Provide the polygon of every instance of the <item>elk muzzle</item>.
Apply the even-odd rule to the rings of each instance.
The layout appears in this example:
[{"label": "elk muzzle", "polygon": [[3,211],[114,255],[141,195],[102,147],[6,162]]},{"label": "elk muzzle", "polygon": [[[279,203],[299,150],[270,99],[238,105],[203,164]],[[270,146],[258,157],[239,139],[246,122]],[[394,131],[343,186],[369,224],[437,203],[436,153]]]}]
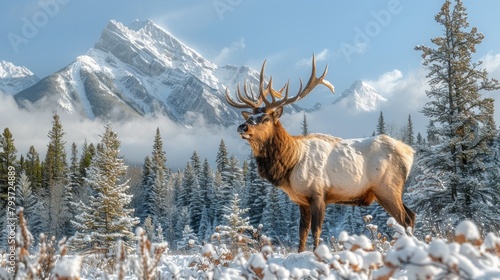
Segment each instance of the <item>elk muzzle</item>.
[{"label": "elk muzzle", "polygon": [[237,128],[237,132],[241,134],[247,132],[248,130],[248,125],[245,123],[244,123]]}]

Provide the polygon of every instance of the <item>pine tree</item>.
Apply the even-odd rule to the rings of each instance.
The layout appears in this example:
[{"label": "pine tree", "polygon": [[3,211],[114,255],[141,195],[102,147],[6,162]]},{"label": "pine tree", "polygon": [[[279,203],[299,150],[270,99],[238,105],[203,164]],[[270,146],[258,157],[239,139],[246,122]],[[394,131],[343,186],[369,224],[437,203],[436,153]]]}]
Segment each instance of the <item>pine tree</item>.
[{"label": "pine tree", "polygon": [[101,254],[108,257],[114,257],[115,252],[113,250],[116,240],[123,240],[124,247],[129,253],[133,250],[135,243],[135,236],[132,231],[139,222],[137,218],[132,217],[133,209],[128,209],[127,206],[131,200],[131,195],[125,194],[128,188],[127,181],[120,183],[120,178],[125,174],[127,167],[119,156],[120,148],[120,142],[117,135],[112,129],[111,125],[108,123],[105,127],[104,133],[101,137],[101,144],[90,166],[87,171],[87,176],[85,180],[90,186],[94,194],[90,199],[88,206],[80,202],[77,205],[81,214],[77,216],[73,223],[77,231],[70,241],[70,244],[74,251],[78,252],[84,255],[93,254]]},{"label": "pine tree", "polygon": [[177,249],[188,253],[192,252],[196,252],[199,250],[200,246],[197,235],[194,231],[189,225],[185,225],[184,230],[183,228],[181,240],[177,242]]},{"label": "pine tree", "polygon": [[48,235],[60,238],[62,234],[63,221],[60,219],[62,212],[61,208],[64,189],[68,182],[67,177],[67,167],[65,147],[66,142],[63,140],[64,132],[58,114],[54,112],[53,117],[52,127],[48,134],[49,142],[44,164],[43,175],[43,189],[48,193],[49,219],[48,225],[49,223]]},{"label": "pine tree", "polygon": [[158,220],[159,214],[158,212],[161,206],[158,203],[160,192],[165,192],[168,184],[168,171],[166,165],[166,154],[163,148],[163,140],[162,140],[159,128],[157,128],[154,140],[152,153],[151,157],[146,157],[143,169],[143,174],[141,188],[142,186],[142,204],[140,207],[139,217],[143,220],[148,216],[152,216],[153,220]]},{"label": "pine tree", "polygon": [[156,239],[155,234],[155,228],[151,216],[147,216],[144,220],[142,227],[146,233],[148,240],[152,241]]},{"label": "pine tree", "polygon": [[229,161],[229,171],[228,182],[232,189],[232,192],[235,192],[240,193],[241,190],[243,185],[243,172],[239,165],[239,161],[237,157],[233,154],[230,158]]},{"label": "pine tree", "polygon": [[7,203],[7,197],[9,184],[8,177],[9,170],[13,168],[15,172],[15,167],[17,163],[16,158],[17,149],[15,148],[13,136],[9,129],[10,128],[5,128],[3,132],[0,136],[0,198],[2,210],[6,209]]},{"label": "pine tree", "polygon": [[172,243],[177,245],[180,240],[181,240],[183,235],[183,231],[185,227],[190,225],[191,223],[190,216],[191,218],[190,209],[187,207],[182,207],[177,209],[176,217],[173,232],[173,238],[171,238],[175,241]]},{"label": "pine tree", "polygon": [[44,173],[43,172],[44,182],[44,187],[52,191],[52,190],[57,184],[66,180],[67,168],[66,156],[65,147],[66,142],[63,139],[65,134],[63,130],[62,125],[59,119],[59,115],[55,112],[53,116],[52,128],[48,134],[49,140],[48,148],[45,160]]},{"label": "pine tree", "polygon": [[82,184],[80,174],[78,159],[78,152],[76,143],[73,142],[71,148],[71,155],[69,171],[68,178],[68,182],[65,186],[63,192],[63,198],[62,198],[60,222],[63,231],[61,233],[62,235],[67,236],[72,236],[74,233],[74,229],[71,221],[77,213],[72,205],[75,201],[76,198],[81,196],[81,186]]},{"label": "pine tree", "polygon": [[33,191],[32,185],[25,171],[22,171],[19,177],[16,188],[16,192],[17,196],[16,201],[17,207],[22,207],[24,210],[24,214],[29,226],[31,227],[31,222],[35,220],[38,214],[36,210],[36,206],[38,199],[36,195]]},{"label": "pine tree", "polygon": [[379,116],[377,125],[376,129],[377,135],[386,134],[386,130],[384,118],[382,111],[381,111]]},{"label": "pine tree", "polygon": [[202,168],[201,161],[197,152],[195,151],[194,151],[190,159],[194,172],[197,176],[198,177],[198,181],[200,181],[202,172]]},{"label": "pine tree", "polygon": [[34,146],[30,146],[29,150],[26,156],[25,167],[26,174],[28,178],[32,185],[34,191],[39,191],[42,185],[42,165],[40,161],[39,155]]},{"label": "pine tree", "polygon": [[203,207],[200,221],[200,225],[199,227],[197,236],[198,236],[200,241],[207,241],[210,239],[212,232],[212,227],[209,216],[208,211],[208,207],[204,204]]},{"label": "pine tree", "polygon": [[282,195],[280,194],[281,190],[271,185],[266,186],[265,208],[263,209],[262,220],[262,225],[263,223],[265,233],[272,238],[279,240],[280,237],[285,236],[288,232],[288,225],[284,222],[286,222],[286,217],[284,211],[287,208],[284,208],[284,200]]},{"label": "pine tree", "polygon": [[234,254],[241,250],[244,252],[250,252],[257,242],[252,239],[252,233],[254,228],[250,225],[249,220],[245,215],[248,209],[240,207],[240,199],[238,194],[234,194],[229,205],[224,206],[223,223],[222,225],[217,226],[217,234],[221,241],[226,244],[233,253]]},{"label": "pine tree", "polygon": [[302,135],[306,136],[307,135],[309,134],[309,125],[307,120],[307,116],[305,112],[303,114],[303,120],[301,124],[302,131]]},{"label": "pine tree", "polygon": [[183,191],[181,193],[185,195],[184,198],[180,197],[184,204],[179,204],[178,207],[182,207],[187,206],[190,210],[190,217],[191,225],[190,223],[192,229],[199,229],[201,219],[203,204],[203,196],[198,182],[198,178],[193,167],[190,162],[188,162],[184,171],[183,181],[182,186]]},{"label": "pine tree", "polygon": [[439,139],[438,134],[436,128],[435,124],[434,126],[434,122],[432,119],[430,121],[429,119],[429,123],[427,127],[427,143],[430,145],[435,145],[439,143]]},{"label": "pine tree", "polygon": [[222,178],[223,181],[230,184],[230,163],[227,148],[223,139],[222,139],[220,143],[218,151],[216,157],[217,171],[221,174]]},{"label": "pine tree", "polygon": [[80,177],[83,178],[87,176],[86,172],[87,168],[91,165],[93,157],[95,156],[96,152],[95,146],[91,143],[89,144],[85,141],[83,146],[79,164],[80,170]]},{"label": "pine tree", "polygon": [[406,143],[411,146],[413,146],[415,143],[414,135],[413,124],[411,117],[411,115],[409,115],[408,118],[408,122],[406,130],[406,134],[404,138]]},{"label": "pine tree", "polygon": [[246,192],[245,197],[243,204],[243,207],[249,209],[248,213],[250,224],[255,227],[256,227],[263,222],[263,213],[262,209],[266,208],[265,207],[266,193],[266,188],[270,185],[258,175],[256,159],[251,154],[248,159],[248,170],[247,175],[245,179],[245,188]]},{"label": "pine tree", "polygon": [[222,220],[224,213],[224,206],[226,206],[226,201],[223,199],[229,195],[229,193],[226,193],[226,190],[230,189],[227,183],[223,182],[221,173],[217,169],[214,176],[212,199],[214,202],[212,205],[212,210],[211,210],[213,217],[213,225],[218,225]]},{"label": "pine tree", "polygon": [[[450,218],[453,225],[465,218],[476,220],[479,225],[483,220],[495,217],[484,217],[485,210],[490,203],[484,201],[488,201],[496,190],[492,190],[491,185],[485,179],[489,166],[484,164],[491,155],[489,147],[494,139],[496,131],[493,117],[494,107],[492,98],[481,98],[480,91],[500,89],[500,85],[497,80],[489,79],[486,70],[480,70],[481,61],[477,62],[472,62],[472,56],[476,51],[476,45],[480,44],[484,37],[475,27],[469,28],[466,9],[461,0],[456,0],[454,4],[450,1],[445,2],[435,19],[444,28],[444,35],[433,38],[431,42],[437,47],[418,46],[414,49],[422,52],[423,64],[429,71],[428,77],[431,89],[426,92],[430,100],[424,107],[422,112],[433,121],[436,126],[435,132],[440,138],[442,144],[434,146],[422,163],[427,169],[439,175],[449,202],[445,207],[440,207],[437,202],[433,204],[433,213],[439,213]],[[430,195],[429,199],[434,200],[441,195]],[[475,207],[478,201],[482,201],[482,207]]]},{"label": "pine tree", "polygon": [[421,132],[417,133],[417,145],[423,145],[425,143],[425,139],[423,139],[422,135],[419,133]]}]

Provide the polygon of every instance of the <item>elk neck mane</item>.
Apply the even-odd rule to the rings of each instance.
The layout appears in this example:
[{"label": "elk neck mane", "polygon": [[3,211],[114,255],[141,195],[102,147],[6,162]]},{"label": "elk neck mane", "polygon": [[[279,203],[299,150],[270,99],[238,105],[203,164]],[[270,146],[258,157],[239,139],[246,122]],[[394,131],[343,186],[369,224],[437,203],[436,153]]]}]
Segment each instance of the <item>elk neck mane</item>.
[{"label": "elk neck mane", "polygon": [[299,138],[302,136],[292,136],[285,130],[279,121],[275,125],[275,129],[270,137],[264,142],[252,141],[250,144],[257,163],[259,175],[267,180],[277,187],[289,183],[290,174],[300,158],[300,150]]}]

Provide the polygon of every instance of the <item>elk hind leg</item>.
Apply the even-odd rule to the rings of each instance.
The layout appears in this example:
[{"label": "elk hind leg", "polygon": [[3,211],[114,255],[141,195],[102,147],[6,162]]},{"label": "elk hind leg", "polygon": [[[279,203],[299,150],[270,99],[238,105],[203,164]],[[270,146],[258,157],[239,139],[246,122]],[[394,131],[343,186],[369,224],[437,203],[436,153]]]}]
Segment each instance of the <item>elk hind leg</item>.
[{"label": "elk hind leg", "polygon": [[326,208],[326,204],[324,200],[320,197],[312,199],[311,200],[310,205],[312,221],[312,232],[314,243],[314,250],[318,247],[324,219]]},{"label": "elk hind leg", "polygon": [[306,246],[307,238],[311,225],[311,211],[310,206],[301,205],[299,206],[300,210],[300,214],[299,235],[299,247],[298,251],[299,253],[303,251],[305,251]]},{"label": "elk hind leg", "polygon": [[374,193],[375,196],[378,203],[387,211],[389,215],[396,219],[397,222],[406,228],[407,227],[413,228],[414,224],[415,214],[408,208],[404,204],[402,200],[402,193],[398,191],[394,191],[394,188],[388,187],[380,191]]}]

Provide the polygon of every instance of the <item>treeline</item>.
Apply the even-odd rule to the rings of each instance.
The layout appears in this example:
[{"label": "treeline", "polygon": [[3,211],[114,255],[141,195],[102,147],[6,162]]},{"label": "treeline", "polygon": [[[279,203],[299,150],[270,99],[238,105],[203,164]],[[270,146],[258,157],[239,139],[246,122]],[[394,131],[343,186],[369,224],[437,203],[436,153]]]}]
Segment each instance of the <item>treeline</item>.
[{"label": "treeline", "polygon": [[[198,243],[209,241],[218,226],[228,224],[228,210],[238,195],[238,207],[245,211],[241,218],[246,219],[252,227],[264,229],[262,233],[271,238],[274,243],[286,247],[295,245],[298,235],[299,209],[283,192],[258,176],[255,159],[251,155],[242,163],[227,150],[224,140],[220,142],[214,163],[201,159],[195,150],[183,170],[173,170],[167,166],[167,159],[159,127],[153,140],[151,154],[146,157],[141,168],[133,168],[135,172],[141,169],[140,179],[134,178],[135,183],[129,183],[129,178],[139,176],[128,172],[123,158],[119,157],[119,140],[111,125],[107,125],[99,143],[84,143],[80,150],[75,143],[70,144],[70,156],[66,154],[65,133],[58,114],[53,114],[52,128],[48,134],[48,143],[45,159],[41,160],[38,151],[31,145],[27,154],[18,156],[13,135],[7,127],[0,136],[1,175],[5,175],[9,166],[14,166],[17,174],[15,203],[17,207],[23,207],[30,231],[37,240],[41,233],[49,236],[54,236],[58,239],[65,237],[70,238],[70,248],[83,250],[92,242],[97,249],[105,246],[96,241],[109,234],[111,240],[132,238],[135,226],[144,227],[151,241],[167,241],[172,248],[184,247],[187,239],[191,239]],[[363,233],[365,222],[361,218],[370,213],[380,225],[389,217],[379,206],[363,209],[330,205],[325,223],[324,241],[344,230],[354,233]],[[8,193],[5,179],[1,184],[3,194]],[[7,199],[2,198],[2,211],[6,211]],[[2,235],[2,244],[6,245],[6,235]]]}]

